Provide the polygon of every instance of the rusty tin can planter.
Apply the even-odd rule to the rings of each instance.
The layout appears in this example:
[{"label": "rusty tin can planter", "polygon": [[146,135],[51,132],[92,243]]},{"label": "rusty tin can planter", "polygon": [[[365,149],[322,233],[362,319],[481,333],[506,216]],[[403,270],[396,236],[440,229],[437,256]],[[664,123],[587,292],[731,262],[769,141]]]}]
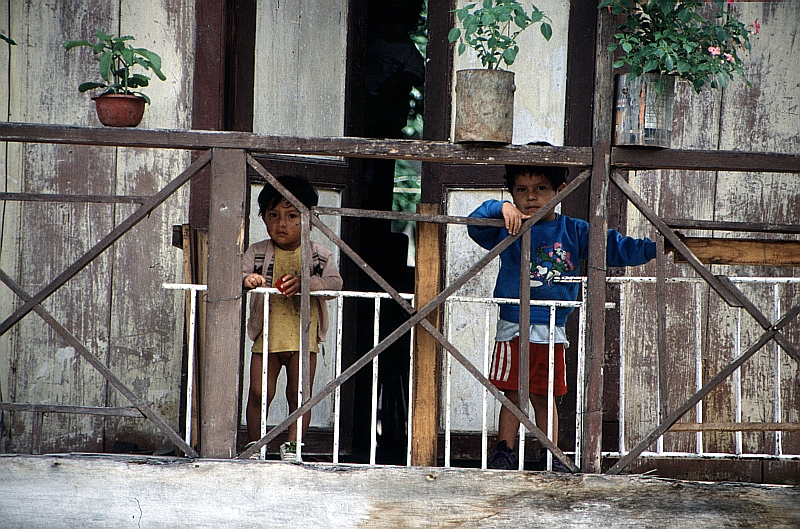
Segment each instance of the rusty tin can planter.
[{"label": "rusty tin can planter", "polygon": [[629,80],[626,74],[616,75],[616,96],[614,141],[615,145],[646,146],[669,148],[671,143],[672,121],[675,87],[675,76],[663,75],[664,87],[661,94],[657,94],[656,85],[662,75],[649,73]]},{"label": "rusty tin can planter", "polygon": [[456,71],[456,101],[454,142],[486,142],[510,144],[513,136],[514,82],[514,73],[503,70],[477,69],[469,69]]},{"label": "rusty tin can planter", "polygon": [[136,127],[141,121],[145,108],[145,99],[134,95],[116,94],[106,94],[92,97],[96,105],[96,111],[100,122],[104,125],[114,127]]}]

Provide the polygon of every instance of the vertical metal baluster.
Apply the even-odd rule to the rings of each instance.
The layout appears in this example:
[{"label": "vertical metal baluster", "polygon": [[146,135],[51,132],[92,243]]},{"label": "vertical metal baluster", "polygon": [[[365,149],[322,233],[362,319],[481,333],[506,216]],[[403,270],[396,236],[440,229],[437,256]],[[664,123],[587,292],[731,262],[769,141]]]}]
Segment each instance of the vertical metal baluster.
[{"label": "vertical metal baluster", "polygon": [[[337,378],[341,374],[342,360],[343,322],[342,316],[344,296],[340,295],[337,298],[337,319],[336,346],[334,355],[335,363],[335,373],[334,377]],[[340,428],[341,402],[341,387],[339,385],[334,391],[334,430],[332,463],[339,464]]]},{"label": "vertical metal baluster", "polygon": [[[701,294],[702,292],[701,285],[695,283],[694,287],[696,304],[695,307],[695,391],[700,391],[703,385],[702,348],[702,313]],[[696,434],[696,452],[701,455],[704,452],[703,443],[703,432],[699,430]],[[703,403],[701,401],[696,404],[695,409],[696,420],[699,424],[703,422]]]},{"label": "vertical metal baluster", "polygon": [[[378,366],[379,355],[372,360],[372,394],[371,417],[371,431],[370,454],[370,465],[376,465],[377,429],[378,386],[378,375],[379,371]],[[373,347],[377,346],[379,342],[380,304],[380,298],[376,296],[374,300],[373,342]]]},{"label": "vertical metal baluster", "polygon": [[[482,386],[482,423],[481,446],[481,469],[486,469],[488,464],[488,392],[487,388]],[[483,375],[488,378],[489,376],[489,356],[494,340],[491,339],[491,325],[492,321],[491,314],[493,305],[486,303],[485,306],[484,338],[483,365]]]}]

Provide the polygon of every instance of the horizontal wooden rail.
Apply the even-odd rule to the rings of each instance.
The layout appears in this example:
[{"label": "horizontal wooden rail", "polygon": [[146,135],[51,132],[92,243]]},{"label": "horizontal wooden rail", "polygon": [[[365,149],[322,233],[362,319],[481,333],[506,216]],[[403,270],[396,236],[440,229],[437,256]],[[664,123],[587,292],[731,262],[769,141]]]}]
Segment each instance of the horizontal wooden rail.
[{"label": "horizontal wooden rail", "polygon": [[0,123],[0,141],[40,143],[74,144],[171,149],[207,150],[213,148],[243,149],[251,153],[261,153],[368,158],[389,158],[435,162],[475,163],[497,165],[508,163],[587,167],[591,165],[591,147],[565,147],[471,144],[457,144],[441,141],[413,140],[387,140],[346,137],[320,138],[260,135],[244,132],[127,129],[19,123]]},{"label": "horizontal wooden rail", "polygon": [[713,230],[722,231],[745,232],[763,232],[789,234],[800,234],[800,225],[796,224],[777,224],[759,223],[739,222],[717,221],[685,219],[669,219],[665,218],[664,221],[670,228],[675,229]]},{"label": "horizontal wooden rail", "polygon": [[[687,237],[682,239],[684,243],[702,264],[765,266],[781,266],[796,267],[800,266],[800,241],[792,240],[744,239],[736,238]],[[686,262],[685,258],[676,252],[674,258],[675,262]]]},{"label": "horizontal wooden rail", "polygon": [[88,406],[52,405],[47,405],[24,403],[18,403],[0,402],[0,410],[16,412],[57,413],[93,415],[124,417],[145,418],[145,415],[135,407],[110,407]]},{"label": "horizontal wooden rail", "polygon": [[676,170],[754,172],[800,173],[800,154],[767,153],[735,151],[624,148],[616,147],[612,149],[611,164],[620,169],[672,169]]},{"label": "horizontal wooden rail", "polygon": [[676,423],[669,428],[669,432],[691,432],[708,431],[731,432],[763,432],[786,431],[800,431],[800,423],[762,423],[758,422],[738,423]]}]

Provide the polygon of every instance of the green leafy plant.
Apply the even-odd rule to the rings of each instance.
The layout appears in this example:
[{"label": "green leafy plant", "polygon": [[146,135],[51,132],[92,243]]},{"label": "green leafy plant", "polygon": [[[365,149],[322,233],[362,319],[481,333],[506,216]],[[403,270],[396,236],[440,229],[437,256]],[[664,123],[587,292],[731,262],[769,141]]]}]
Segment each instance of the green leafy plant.
[{"label": "green leafy plant", "polygon": [[66,50],[82,47],[90,47],[99,64],[100,74],[104,82],[85,82],[78,87],[80,92],[101,88],[105,89],[101,95],[110,94],[118,94],[135,95],[143,98],[149,105],[150,101],[148,96],[136,89],[149,86],[150,77],[139,73],[133,73],[132,69],[135,65],[147,71],[152,71],[161,81],[166,80],[166,76],[161,72],[161,59],[159,55],[144,48],[134,48],[128,42],[136,39],[131,36],[114,37],[98,30],[95,35],[98,41],[92,42],[85,40],[71,40],[63,43]]},{"label": "green leafy plant", "polygon": [[472,3],[454,11],[462,28],[456,27],[450,30],[448,38],[452,44],[459,40],[458,55],[463,54],[468,46],[474,49],[483,66],[489,69],[501,69],[501,65],[511,66],[515,62],[519,49],[516,38],[522,31],[539,22],[542,36],[549,41],[552,35],[552,26],[544,20],[551,20],[533,4],[530,16],[519,2],[512,0],[483,0],[480,4]]},{"label": "green leafy plant", "polygon": [[[741,75],[749,87],[750,83],[745,74],[739,52],[747,52],[751,48],[749,28],[737,19],[732,9],[733,0],[638,0],[603,0],[597,8],[608,8],[612,14],[624,16],[624,21],[616,26],[615,42],[608,47],[609,51],[621,50],[621,55],[613,64],[616,69],[628,65],[630,79],[649,72],[665,75],[675,75],[690,82],[697,93],[706,88],[717,89],[726,87],[735,74]],[[663,88],[663,78],[656,86],[659,94]],[[755,20],[754,25],[757,33],[759,25]]]},{"label": "green leafy plant", "polygon": [[6,42],[10,45],[16,45],[16,42],[12,39],[1,33],[0,34],[0,40],[2,40]]}]

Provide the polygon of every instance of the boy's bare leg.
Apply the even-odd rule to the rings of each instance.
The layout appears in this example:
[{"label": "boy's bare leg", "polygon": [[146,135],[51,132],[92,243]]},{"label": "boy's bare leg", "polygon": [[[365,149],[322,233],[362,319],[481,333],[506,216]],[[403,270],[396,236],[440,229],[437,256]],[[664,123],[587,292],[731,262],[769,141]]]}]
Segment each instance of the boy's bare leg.
[{"label": "boy's bare leg", "polygon": [[[503,405],[500,412],[498,424],[498,442],[502,441],[506,441],[508,447],[514,449],[515,447],[520,423],[514,415]],[[530,398],[534,413],[535,423],[546,435],[547,432],[547,396],[542,395],[538,395],[531,393]],[[553,408],[553,431],[554,433],[552,441],[557,445],[558,433],[558,418],[557,409],[554,401],[551,401]],[[518,404],[518,391],[506,391],[503,393],[514,405]]]},{"label": "boy's bare leg", "polygon": [[[261,404],[262,386],[263,354],[259,353],[252,353],[250,368],[250,383],[248,399],[246,410],[246,416],[248,436],[250,441],[258,441],[261,437]],[[276,354],[270,354],[268,357],[268,398],[267,409],[275,396],[277,378],[281,367]]]},{"label": "boy's bare leg", "polygon": [[[498,422],[498,443],[502,441],[506,441],[508,447],[514,450],[520,422],[504,405],[500,412]],[[505,390],[504,394],[513,404],[517,405],[518,401],[518,391]]]},{"label": "boy's bare leg", "polygon": [[[298,395],[298,380],[300,353],[292,353],[287,364],[287,375],[286,396],[290,414],[295,411],[298,407],[297,399]],[[310,373],[311,377],[310,384],[313,388],[317,358],[317,354],[312,352],[310,355]],[[296,441],[296,422],[293,422],[288,429],[288,441]],[[305,437],[311,418],[311,413],[310,411],[303,416],[303,436]]]},{"label": "boy's bare leg", "polygon": [[[546,395],[539,395],[531,393],[530,396],[530,400],[534,410],[535,420],[537,427],[547,434],[548,408],[548,399]],[[555,402],[551,400],[553,411],[553,434],[551,441],[556,445],[558,445],[558,438],[559,426],[557,408]]]}]

